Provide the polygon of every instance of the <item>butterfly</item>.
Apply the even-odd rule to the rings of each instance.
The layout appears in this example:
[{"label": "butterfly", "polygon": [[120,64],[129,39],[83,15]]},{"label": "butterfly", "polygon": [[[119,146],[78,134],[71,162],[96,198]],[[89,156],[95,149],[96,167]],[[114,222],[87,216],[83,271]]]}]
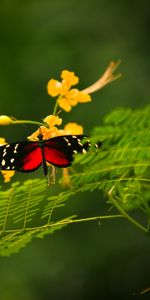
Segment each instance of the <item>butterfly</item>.
[{"label": "butterfly", "polygon": [[[47,162],[57,167],[61,168],[65,168],[70,166],[76,153],[86,153],[87,150],[91,145],[89,140],[82,144],[82,140],[86,137],[82,135],[67,135],[54,137],[47,140],[43,140],[42,134],[39,134],[38,141],[27,141],[12,143],[0,146],[0,170],[16,170],[22,172],[31,172],[37,170],[42,164],[44,174],[47,175],[48,173],[48,169]],[[95,147],[99,148],[100,143],[95,145]]]}]

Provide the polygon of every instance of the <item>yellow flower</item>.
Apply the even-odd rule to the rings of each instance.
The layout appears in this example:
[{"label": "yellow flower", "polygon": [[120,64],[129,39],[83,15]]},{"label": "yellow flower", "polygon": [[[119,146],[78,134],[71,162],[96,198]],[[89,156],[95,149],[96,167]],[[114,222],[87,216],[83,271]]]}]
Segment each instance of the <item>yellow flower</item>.
[{"label": "yellow flower", "polygon": [[[10,182],[12,176],[14,176],[15,172],[14,170],[9,170],[11,171],[7,170],[1,170],[1,172],[4,178],[4,182],[6,183]],[[5,140],[5,138],[0,137],[0,146],[7,144]]]},{"label": "yellow flower", "polygon": [[82,103],[91,101],[91,99],[90,95],[84,93],[79,91],[76,89],[72,89],[68,91],[67,90],[66,94],[58,99],[58,103],[61,108],[68,112],[72,109],[71,108],[79,103]]},{"label": "yellow flower", "polygon": [[50,128],[56,125],[61,125],[62,123],[62,119],[57,116],[53,115],[49,115],[43,119],[44,122],[48,124]]},{"label": "yellow flower", "polygon": [[87,94],[78,90],[79,89],[71,89],[70,90],[71,86],[75,85],[79,82],[79,78],[76,76],[75,76],[74,72],[69,72],[71,71],[63,70],[61,74],[62,82],[60,82],[56,80],[53,79],[49,80],[47,87],[48,93],[50,96],[54,97],[58,96],[58,98],[57,100],[60,107],[67,112],[69,112],[73,106],[77,105],[78,103],[82,103],[91,101],[91,99],[90,95]]},{"label": "yellow flower", "polygon": [[8,125],[13,123],[13,121],[9,116],[5,115],[0,115],[0,125]]},{"label": "yellow flower", "polygon": [[53,115],[50,115],[45,118],[44,119],[43,121],[49,125],[49,128],[48,128],[44,126],[39,126],[41,127],[28,137],[28,139],[33,141],[37,141],[39,140],[38,136],[40,135],[38,134],[42,134],[44,140],[49,139],[53,137],[61,135],[60,134],[61,130],[60,130],[54,125],[61,125],[62,121],[62,119],[57,116]]},{"label": "yellow flower", "polygon": [[1,172],[4,178],[4,182],[6,183],[10,182],[12,176],[14,176],[15,172],[14,170],[9,170],[11,171],[6,170],[5,172],[5,170],[1,170]]},{"label": "yellow flower", "polygon": [[34,141],[38,141],[39,139],[38,137],[41,133],[43,137],[43,140],[49,139],[58,135],[59,135],[58,133],[59,131],[55,126],[50,129],[51,128],[47,128],[44,126],[42,126],[32,134],[29,136],[28,137],[29,140]]}]

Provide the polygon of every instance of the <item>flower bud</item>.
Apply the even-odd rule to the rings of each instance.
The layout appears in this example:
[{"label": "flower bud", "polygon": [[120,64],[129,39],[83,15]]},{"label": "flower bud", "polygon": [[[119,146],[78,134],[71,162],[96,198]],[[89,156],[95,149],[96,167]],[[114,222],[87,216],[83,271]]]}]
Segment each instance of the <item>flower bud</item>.
[{"label": "flower bud", "polygon": [[0,125],[8,125],[13,123],[13,121],[9,116],[5,115],[0,115]]}]

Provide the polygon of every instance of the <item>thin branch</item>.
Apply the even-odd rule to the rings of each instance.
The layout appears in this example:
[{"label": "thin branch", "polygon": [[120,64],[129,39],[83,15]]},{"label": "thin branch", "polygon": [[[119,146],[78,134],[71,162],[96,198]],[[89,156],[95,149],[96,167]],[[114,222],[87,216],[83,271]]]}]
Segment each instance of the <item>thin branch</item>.
[{"label": "thin branch", "polygon": [[[5,230],[5,233],[12,233],[14,232],[19,233],[29,231],[38,230],[42,230],[47,228],[51,228],[56,226],[65,225],[76,223],[78,223],[90,221],[104,220],[120,218],[124,218],[125,217],[121,214],[116,214],[112,215],[98,216],[93,217],[89,217],[85,218],[77,219],[66,220],[66,219],[53,223],[48,224],[48,223],[42,226],[32,227],[27,227],[23,229],[19,229]],[[3,231],[0,232],[1,233],[3,233]]]},{"label": "thin branch", "polygon": [[129,221],[141,230],[145,232],[145,233],[149,233],[148,229],[146,228],[138,222],[133,218],[121,207],[117,201],[112,195],[113,189],[114,191],[114,186],[109,190],[108,195],[110,200],[117,209],[122,215],[123,216]]}]

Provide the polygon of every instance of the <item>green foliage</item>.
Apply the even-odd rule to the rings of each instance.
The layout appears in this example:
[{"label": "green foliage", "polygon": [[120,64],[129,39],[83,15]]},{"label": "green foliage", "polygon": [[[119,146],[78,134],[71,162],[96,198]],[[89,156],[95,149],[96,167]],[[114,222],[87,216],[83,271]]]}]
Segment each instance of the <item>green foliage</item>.
[{"label": "green foliage", "polygon": [[[72,184],[71,188],[57,195],[51,195],[51,188],[47,186],[47,179],[42,179],[27,180],[21,185],[18,181],[7,190],[0,190],[0,232],[1,236],[0,243],[0,255],[8,255],[18,251],[34,238],[42,238],[48,234],[52,234],[55,230],[59,230],[68,224],[83,221],[119,217],[124,217],[146,233],[149,232],[150,208],[149,204],[150,194],[150,106],[140,110],[133,111],[130,109],[119,109],[106,116],[103,126],[96,127],[91,134],[91,139],[93,143],[102,141],[102,148],[97,150],[93,147],[88,154],[81,155],[77,155],[74,162],[73,167],[77,171],[70,177]],[[112,214],[104,216],[96,216],[92,218],[79,219],[75,216],[67,217],[60,217],[61,208],[70,197],[73,197],[78,193],[86,191],[93,191],[94,189],[103,190],[110,209],[114,209],[116,214]],[[145,224],[144,225],[131,216],[136,209],[143,214],[142,220]],[[56,212],[59,207],[59,214]],[[117,216],[118,210],[120,215]]]},{"label": "green foliage", "polygon": [[[63,201],[64,203],[68,198],[70,194],[70,191],[63,196],[63,193],[57,196],[50,196],[48,195],[50,191],[46,179],[26,180],[22,186],[19,182],[11,185],[11,188],[5,191],[0,191],[0,237],[1,235],[0,244],[0,255],[8,255],[19,250],[23,247],[35,237],[44,237],[44,235],[52,233],[56,230],[60,229],[65,226],[68,221],[72,220],[74,216],[62,220],[56,221],[52,221],[52,216],[53,210],[61,206]],[[47,221],[43,224],[43,218]]]}]

